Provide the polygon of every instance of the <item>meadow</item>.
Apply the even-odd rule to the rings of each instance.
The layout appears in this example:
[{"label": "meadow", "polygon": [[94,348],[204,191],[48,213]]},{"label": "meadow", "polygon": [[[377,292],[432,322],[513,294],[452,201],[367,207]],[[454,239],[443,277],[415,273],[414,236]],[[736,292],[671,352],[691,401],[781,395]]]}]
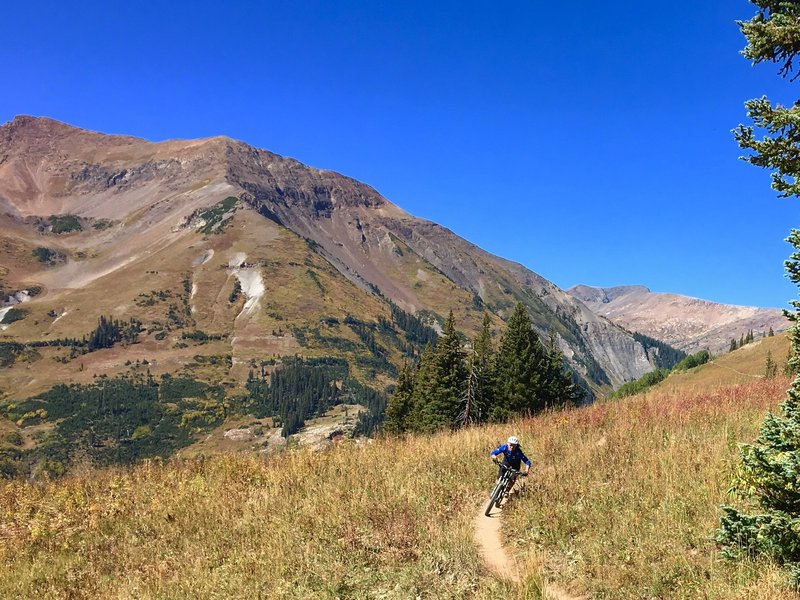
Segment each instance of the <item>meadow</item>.
[{"label": "meadow", "polygon": [[495,470],[484,455],[494,441],[475,429],[458,435],[359,444],[345,443],[328,452],[290,451],[267,458],[250,455],[222,455],[202,460],[149,461],[136,467],[77,473],[48,483],[4,482],[0,487],[0,597],[96,598],[494,598],[516,593],[527,585],[538,586],[538,581],[517,586],[494,579],[482,565],[472,540],[472,521],[485,487],[487,493]]},{"label": "meadow", "polygon": [[[777,377],[705,392],[653,391],[645,395],[574,410],[550,413],[514,423],[422,437],[344,442],[325,452],[291,450],[270,456],[237,454],[168,461],[150,460],[133,467],[78,471],[51,481],[8,481],[0,483],[0,597],[95,598],[541,598],[545,581],[552,581],[576,595],[594,598],[793,598],[783,586],[779,569],[767,563],[731,564],[720,557],[712,539],[736,469],[737,443],[752,440],[766,411],[777,407],[790,381]],[[482,563],[474,544],[472,523],[492,483],[494,471],[486,455],[511,432],[519,434],[535,468],[524,493],[509,504],[502,518],[507,550],[522,566],[522,583],[505,582],[492,575]]]},{"label": "meadow", "polygon": [[753,441],[766,411],[776,409],[790,383],[787,378],[763,379],[706,392],[657,391],[617,402],[599,403],[585,409],[540,417],[524,423],[520,431],[540,465],[525,501],[512,505],[504,523],[510,551],[520,556],[545,554],[546,576],[571,589],[588,592],[592,598],[796,598],[785,587],[777,567],[767,563],[731,563],[721,558],[713,541],[722,503],[743,503],[729,494],[738,466],[738,443]]}]

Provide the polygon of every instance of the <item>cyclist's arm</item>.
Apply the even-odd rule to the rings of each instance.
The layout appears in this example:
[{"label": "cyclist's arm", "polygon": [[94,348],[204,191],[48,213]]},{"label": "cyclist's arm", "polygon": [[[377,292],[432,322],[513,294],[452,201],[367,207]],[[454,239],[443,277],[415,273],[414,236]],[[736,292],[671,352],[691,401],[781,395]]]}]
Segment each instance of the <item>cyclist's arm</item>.
[{"label": "cyclist's arm", "polygon": [[521,456],[522,460],[526,467],[524,471],[527,474],[530,470],[532,464],[530,460],[525,456],[525,454],[521,452]]},{"label": "cyclist's arm", "polygon": [[504,453],[507,447],[506,445],[502,445],[490,452],[490,458],[494,461],[495,461],[497,456],[502,453]]}]

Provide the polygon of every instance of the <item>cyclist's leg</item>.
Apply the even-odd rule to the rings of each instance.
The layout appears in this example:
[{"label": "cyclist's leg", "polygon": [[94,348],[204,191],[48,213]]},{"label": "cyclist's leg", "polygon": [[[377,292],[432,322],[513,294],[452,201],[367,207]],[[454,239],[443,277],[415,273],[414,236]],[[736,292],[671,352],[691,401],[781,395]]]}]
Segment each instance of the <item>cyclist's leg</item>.
[{"label": "cyclist's leg", "polygon": [[511,478],[508,489],[508,494],[515,493],[516,491],[516,483],[518,478],[514,474]]}]

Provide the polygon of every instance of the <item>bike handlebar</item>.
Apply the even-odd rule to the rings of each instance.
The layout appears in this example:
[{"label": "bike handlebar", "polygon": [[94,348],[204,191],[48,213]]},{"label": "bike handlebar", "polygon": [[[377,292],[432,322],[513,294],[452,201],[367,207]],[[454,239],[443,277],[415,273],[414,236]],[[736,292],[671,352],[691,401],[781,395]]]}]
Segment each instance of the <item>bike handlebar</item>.
[{"label": "bike handlebar", "polygon": [[524,477],[528,476],[528,472],[523,472],[519,470],[513,468],[506,465],[501,462],[497,461],[492,461],[496,464],[502,468],[508,471],[511,471],[513,475],[514,474],[518,476],[522,476]]}]

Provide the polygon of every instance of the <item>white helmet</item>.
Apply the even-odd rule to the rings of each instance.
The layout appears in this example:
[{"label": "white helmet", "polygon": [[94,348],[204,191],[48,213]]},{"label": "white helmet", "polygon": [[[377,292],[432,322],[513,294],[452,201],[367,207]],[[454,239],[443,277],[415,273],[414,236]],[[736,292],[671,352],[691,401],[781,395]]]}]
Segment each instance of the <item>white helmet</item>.
[{"label": "white helmet", "polygon": [[519,445],[519,439],[515,436],[510,436],[507,441],[508,444],[511,445]]}]

